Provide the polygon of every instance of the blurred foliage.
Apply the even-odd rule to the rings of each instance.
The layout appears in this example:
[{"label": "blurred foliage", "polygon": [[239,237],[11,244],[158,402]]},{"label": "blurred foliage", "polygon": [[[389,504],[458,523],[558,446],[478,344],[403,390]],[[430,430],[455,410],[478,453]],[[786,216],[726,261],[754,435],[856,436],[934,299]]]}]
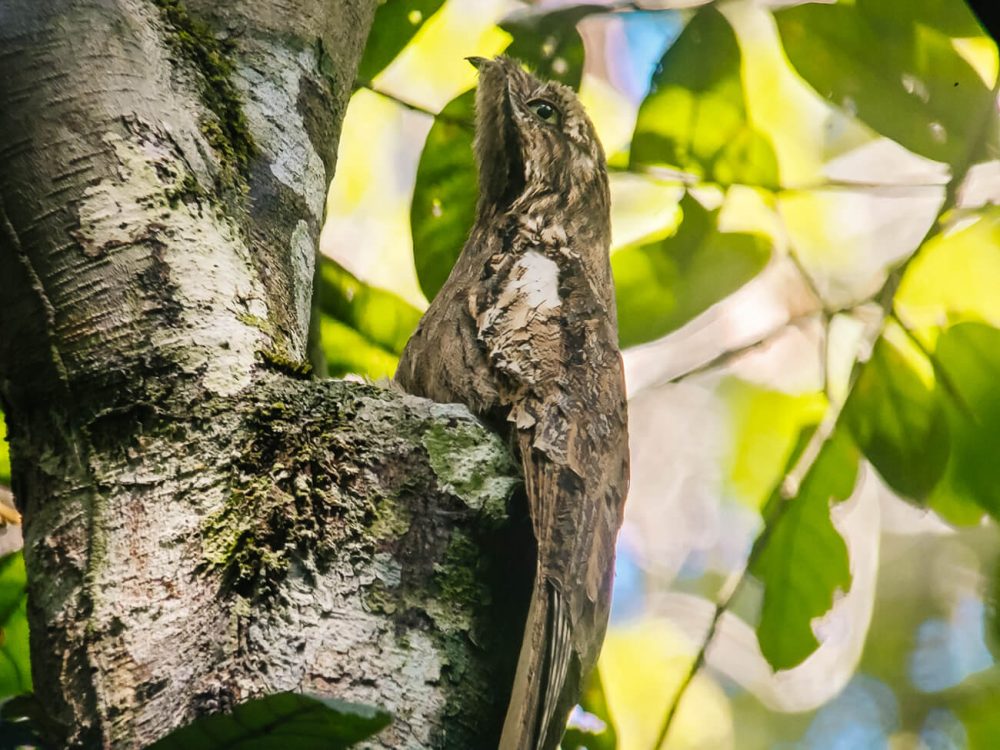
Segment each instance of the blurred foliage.
[{"label": "blurred foliage", "polygon": [[660,62],[653,78],[651,92],[640,107],[631,150],[632,167],[667,166],[689,173],[700,179],[724,185],[739,183],[773,188],[779,184],[777,160],[767,137],[754,129],[748,118],[741,77],[741,54],[733,29],[717,9],[709,7],[696,15]]},{"label": "blurred foliage", "polygon": [[[936,393],[931,368],[921,352],[901,334],[892,340],[883,335],[877,342],[871,357],[862,369],[844,408],[843,417],[857,444],[885,480],[903,495],[918,502],[924,502],[943,473],[949,452],[949,436],[943,401]],[[901,333],[899,328],[892,327],[889,331]]]},{"label": "blurred foliage", "polygon": [[539,75],[547,79],[557,80],[574,88],[579,88],[584,64],[584,46],[576,27],[580,20],[605,10],[597,5],[579,4],[560,9],[525,10],[502,21],[499,26],[512,35],[512,42],[504,53],[526,63]]},{"label": "blurred foliage", "polygon": [[562,743],[564,748],[582,748],[586,750],[614,750],[617,746],[617,734],[612,720],[604,690],[599,667],[595,667],[587,679],[580,701],[580,713],[571,717],[568,728]]},{"label": "blurred foliage", "polygon": [[[764,586],[764,597],[757,632],[762,653],[775,670],[792,668],[804,660],[820,645],[812,629],[812,620],[830,610],[838,591],[845,592],[852,586],[847,546],[831,521],[830,505],[847,499],[854,489],[857,474],[858,456],[855,446],[843,431],[836,432],[819,447],[819,452],[797,487],[778,486],[763,511],[767,523],[750,556],[752,561],[749,570]],[[799,450],[793,454],[789,474],[803,457]],[[803,433],[803,446],[811,435],[811,429]]]},{"label": "blurred foliage", "polygon": [[21,552],[15,552],[0,558],[0,698],[26,693],[32,690],[28,636],[26,579],[24,561]]},{"label": "blurred foliage", "polygon": [[766,388],[734,378],[724,381],[721,391],[731,413],[733,443],[727,477],[732,491],[740,501],[755,509],[762,509],[772,495],[776,479],[781,477],[796,446],[796,439],[807,427],[811,429],[822,417],[827,405],[821,394],[791,394]]},{"label": "blurred foliage", "polygon": [[297,693],[283,692],[245,702],[236,706],[230,714],[203,717],[183,728],[176,730],[150,746],[150,750],[286,750],[293,747],[299,750],[336,750],[349,747],[376,734],[391,722],[391,716],[384,710],[365,705]]},{"label": "blurred foliage", "polygon": [[365,284],[330,259],[322,257],[317,271],[318,285],[318,307],[320,315],[320,338],[329,376],[338,377],[351,373],[363,373],[372,378],[392,376],[404,345],[420,319],[420,312],[397,295]]},{"label": "blurred foliage", "polygon": [[[796,70],[819,92],[906,148],[933,159],[953,164],[962,161],[969,147],[981,139],[982,116],[990,110],[995,97],[976,71],[955,48],[950,37],[973,37],[983,35],[976,20],[962,3],[937,0],[860,0],[832,5],[806,4],[775,13],[785,52]],[[870,51],[878,49],[878,59],[873,59]]]},{"label": "blurred foliage", "polygon": [[322,258],[317,272],[319,277],[319,306],[323,313],[350,326],[374,344],[393,354],[401,354],[409,337],[419,321],[421,312],[395,294],[365,284],[330,259]]},{"label": "blurred foliage", "polygon": [[477,186],[473,151],[474,91],[469,90],[450,102],[436,119],[429,132],[417,171],[410,216],[413,239],[413,257],[420,286],[427,298],[432,299],[443,284],[460,253],[475,217]]},{"label": "blurred foliage", "polygon": [[944,404],[952,437],[942,484],[941,493],[958,497],[1000,519],[1000,484],[998,477],[1000,410],[1000,330],[980,323],[959,323],[945,331],[938,341],[934,356],[941,373],[938,400]]},{"label": "blurred foliage", "polygon": [[750,233],[721,232],[717,221],[719,209],[708,211],[688,193],[678,204],[684,218],[675,234],[654,242],[624,248],[613,254],[612,263],[616,284],[620,344],[624,347],[645,342],[674,330],[743,285],[761,270],[770,256],[770,242],[765,238]]},{"label": "blurred foliage", "polygon": [[443,4],[445,0],[383,0],[377,9],[358,72],[359,80],[369,82],[388,65],[407,44],[423,25]]}]

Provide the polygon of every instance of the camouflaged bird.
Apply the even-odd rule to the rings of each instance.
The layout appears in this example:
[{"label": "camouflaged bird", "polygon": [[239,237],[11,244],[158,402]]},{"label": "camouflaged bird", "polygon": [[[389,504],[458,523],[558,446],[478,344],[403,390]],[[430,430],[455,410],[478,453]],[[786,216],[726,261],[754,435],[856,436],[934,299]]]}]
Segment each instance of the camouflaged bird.
[{"label": "camouflaged bird", "polygon": [[609,254],[610,235],[609,194],[603,149],[574,91],[560,84],[540,81],[509,58],[469,58],[480,72],[476,104],[476,150],[480,191],[475,225],[449,278],[432,303],[405,349],[395,378],[406,391],[441,402],[460,402],[492,424],[504,425],[521,460],[537,553],[537,569],[515,677],[500,744],[501,750],[547,750],[558,747],[569,712],[578,699],[581,682],[595,662],[606,630],[614,565],[614,549],[628,483],[627,413]]}]

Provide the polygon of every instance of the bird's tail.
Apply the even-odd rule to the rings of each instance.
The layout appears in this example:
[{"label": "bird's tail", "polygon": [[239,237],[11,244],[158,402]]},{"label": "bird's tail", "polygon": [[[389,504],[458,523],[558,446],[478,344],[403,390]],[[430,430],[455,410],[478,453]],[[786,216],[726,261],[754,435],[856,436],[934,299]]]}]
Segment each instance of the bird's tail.
[{"label": "bird's tail", "polygon": [[565,598],[552,583],[539,574],[536,578],[526,623],[513,686],[498,750],[551,750],[557,747],[561,738],[570,706],[562,698],[572,656],[572,643],[570,621]]}]

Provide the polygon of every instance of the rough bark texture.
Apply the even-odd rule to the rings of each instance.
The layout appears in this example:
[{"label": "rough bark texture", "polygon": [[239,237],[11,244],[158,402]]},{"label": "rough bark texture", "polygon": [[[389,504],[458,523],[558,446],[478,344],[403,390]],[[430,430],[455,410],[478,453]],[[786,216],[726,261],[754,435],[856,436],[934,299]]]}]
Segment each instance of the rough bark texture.
[{"label": "rough bark texture", "polygon": [[193,0],[5,0],[0,7],[0,390],[11,440],[14,490],[24,514],[35,691],[62,735],[50,738],[60,747],[139,747],[201,714],[276,690],[303,690],[384,705],[397,717],[374,747],[489,747],[498,733],[517,642],[520,601],[500,599],[510,575],[505,504],[517,475],[505,447],[463,411],[363,385],[309,381],[306,359],[313,261],[344,108],[375,0],[261,0],[221,3]]}]

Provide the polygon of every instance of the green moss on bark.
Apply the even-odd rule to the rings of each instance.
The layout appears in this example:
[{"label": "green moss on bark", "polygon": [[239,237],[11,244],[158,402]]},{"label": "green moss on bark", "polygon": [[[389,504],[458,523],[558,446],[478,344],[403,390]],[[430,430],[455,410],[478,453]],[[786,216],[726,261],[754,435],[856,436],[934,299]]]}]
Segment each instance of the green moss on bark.
[{"label": "green moss on bark", "polygon": [[181,0],[153,0],[168,30],[167,41],[180,57],[192,65],[198,77],[201,99],[213,116],[201,123],[202,133],[219,156],[223,170],[223,181],[227,186],[245,190],[252,160],[258,153],[243,107],[242,98],[233,80],[234,68],[232,57],[235,50],[231,41],[218,39],[207,25],[192,17]]},{"label": "green moss on bark", "polygon": [[364,532],[372,522],[374,505],[343,500],[343,495],[357,494],[351,486],[357,472],[355,460],[336,461],[338,456],[355,450],[336,429],[339,419],[317,404],[313,410],[306,406],[262,399],[249,408],[244,419],[250,440],[234,463],[230,494],[221,510],[207,519],[203,527],[203,568],[222,572],[224,582],[236,592],[252,599],[269,596],[283,579],[293,558],[308,566],[326,564],[335,551],[352,550],[358,559],[370,557],[375,547]]}]

